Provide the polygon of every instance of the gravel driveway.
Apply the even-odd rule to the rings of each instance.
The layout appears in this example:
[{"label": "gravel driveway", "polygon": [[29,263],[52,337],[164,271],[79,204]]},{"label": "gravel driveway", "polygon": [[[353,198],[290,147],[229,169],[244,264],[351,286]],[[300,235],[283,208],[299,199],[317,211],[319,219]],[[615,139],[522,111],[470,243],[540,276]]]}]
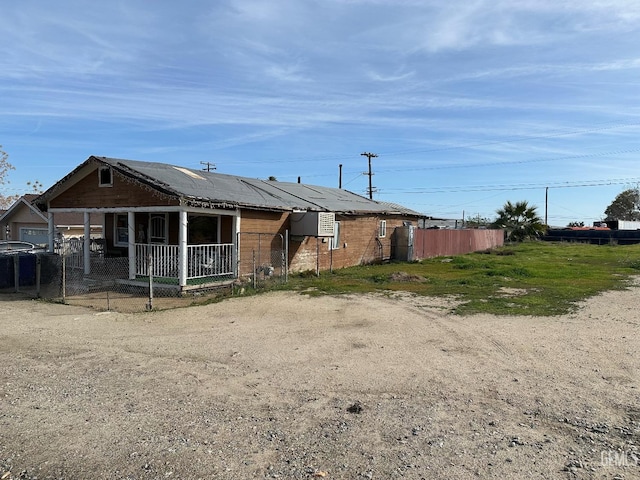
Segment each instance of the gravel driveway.
[{"label": "gravel driveway", "polygon": [[576,313],[558,317],[453,316],[443,300],[400,294],[312,298],[287,291],[234,299],[206,306],[139,314],[97,313],[87,309],[2,296],[0,300],[0,475],[1,479],[238,479],[261,478],[301,479],[584,478],[640,478],[640,352],[639,287],[627,290],[610,292],[587,301]]}]

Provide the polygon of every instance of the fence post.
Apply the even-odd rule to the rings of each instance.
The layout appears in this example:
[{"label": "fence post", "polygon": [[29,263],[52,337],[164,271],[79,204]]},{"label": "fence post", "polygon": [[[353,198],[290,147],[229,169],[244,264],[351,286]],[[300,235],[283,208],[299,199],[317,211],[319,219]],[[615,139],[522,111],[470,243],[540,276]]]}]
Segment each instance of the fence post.
[{"label": "fence post", "polygon": [[153,308],[153,256],[150,254],[148,257],[148,267],[147,265],[149,280],[149,300],[146,306],[146,310],[151,311]]},{"label": "fence post", "polygon": [[62,293],[62,302],[66,304],[66,255],[63,249],[62,256],[62,284],[61,288],[62,290],[61,295]]},{"label": "fence post", "polygon": [[285,244],[284,255],[285,277],[285,283],[288,283],[288,261],[289,239],[289,230],[287,229],[285,233],[284,244]]}]

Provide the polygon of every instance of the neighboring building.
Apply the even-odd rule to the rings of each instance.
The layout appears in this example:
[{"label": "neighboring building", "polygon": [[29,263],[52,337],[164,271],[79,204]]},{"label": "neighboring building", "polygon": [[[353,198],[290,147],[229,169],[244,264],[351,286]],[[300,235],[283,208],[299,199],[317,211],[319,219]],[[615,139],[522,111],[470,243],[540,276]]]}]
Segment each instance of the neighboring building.
[{"label": "neighboring building", "polygon": [[[244,275],[238,266],[247,262],[264,241],[288,245],[287,269],[292,271],[324,270],[388,260],[392,254],[392,233],[396,227],[411,224],[416,225],[421,217],[419,213],[398,205],[374,201],[345,190],[304,184],[262,180],[190,169],[172,165],[92,156],[45,192],[37,202],[47,212],[50,225],[57,224],[61,214],[83,215],[86,232],[96,214],[104,217],[104,240],[106,256],[128,257],[129,280],[146,275],[145,258],[155,258],[155,276],[174,277],[180,287],[186,287],[190,280],[207,276],[213,280]],[[260,268],[269,270],[271,259],[254,259]],[[85,262],[85,274],[91,266]]]},{"label": "neighboring building", "polygon": [[[49,245],[48,217],[33,202],[40,196],[35,194],[26,194],[14,202],[9,209],[0,214],[0,238],[7,240],[15,240],[24,241],[40,245]],[[83,214],[79,213],[67,213],[56,216],[55,233],[58,237],[69,238],[75,238],[83,236],[84,232]],[[90,228],[91,237],[101,236],[102,226],[101,217],[96,216]]]},{"label": "neighboring building", "polygon": [[606,221],[606,226],[613,230],[640,230],[640,221],[618,220],[612,220],[610,221]]}]

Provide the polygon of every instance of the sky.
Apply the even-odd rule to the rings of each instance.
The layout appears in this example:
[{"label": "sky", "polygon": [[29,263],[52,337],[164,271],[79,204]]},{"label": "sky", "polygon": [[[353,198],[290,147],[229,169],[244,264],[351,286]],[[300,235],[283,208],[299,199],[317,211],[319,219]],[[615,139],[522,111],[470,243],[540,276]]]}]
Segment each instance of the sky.
[{"label": "sky", "polygon": [[505,201],[528,201],[551,226],[598,221],[618,193],[640,184],[640,3],[635,0],[222,0],[114,0],[87,4],[85,0],[3,2],[0,22],[0,144],[14,167],[0,194],[27,193],[27,182],[38,180],[47,189],[92,155],[160,162],[196,169],[215,168],[216,172],[251,177],[338,187],[342,165],[342,188],[368,196],[368,152],[378,155],[371,159],[373,199],[401,204],[430,216],[453,219],[492,218]]}]

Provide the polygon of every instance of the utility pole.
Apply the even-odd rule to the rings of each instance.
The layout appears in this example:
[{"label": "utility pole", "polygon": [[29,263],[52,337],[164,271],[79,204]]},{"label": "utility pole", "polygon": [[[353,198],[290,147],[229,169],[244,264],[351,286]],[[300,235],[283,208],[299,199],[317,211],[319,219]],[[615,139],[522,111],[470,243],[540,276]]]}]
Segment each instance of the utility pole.
[{"label": "utility pole", "polygon": [[545,192],[545,226],[548,226],[548,193],[549,187],[546,187]]},{"label": "utility pole", "polygon": [[339,189],[342,189],[342,164],[339,164]]},{"label": "utility pole", "polygon": [[373,195],[372,178],[373,172],[372,174],[371,163],[371,158],[377,158],[378,156],[377,154],[366,152],[365,152],[360,155],[368,157],[368,173],[363,173],[364,175],[368,175],[369,177],[369,198],[372,199]]},{"label": "utility pole", "polygon": [[200,164],[205,165],[206,167],[202,169],[205,170],[208,172],[210,172],[212,170],[216,170],[216,166],[215,164],[210,162],[200,161]]}]

